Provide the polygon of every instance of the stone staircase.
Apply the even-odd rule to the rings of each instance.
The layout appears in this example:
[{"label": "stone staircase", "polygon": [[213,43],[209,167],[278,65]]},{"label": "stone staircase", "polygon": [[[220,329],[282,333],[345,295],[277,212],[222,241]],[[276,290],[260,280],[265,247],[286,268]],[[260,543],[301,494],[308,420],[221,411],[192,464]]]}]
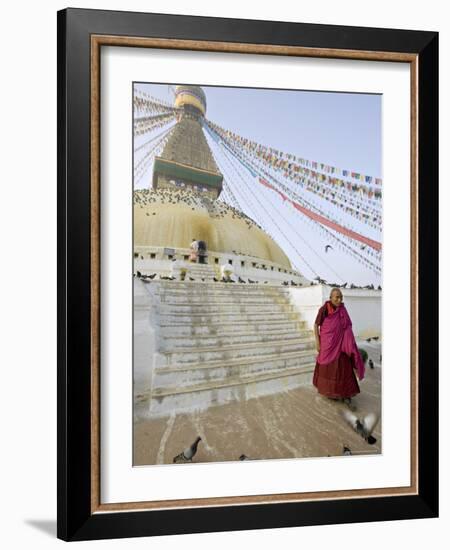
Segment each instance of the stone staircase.
[{"label": "stone staircase", "polygon": [[259,284],[165,281],[150,282],[145,285],[153,300],[153,321],[157,326],[157,351],[154,361],[149,409],[150,416],[166,415],[175,412],[188,412],[235,400],[249,399],[290,389],[311,382],[315,361],[315,350],[313,334],[300,319],[289,299],[288,291],[284,288]]},{"label": "stone staircase", "polygon": [[189,282],[189,277],[193,278],[197,282],[202,282],[202,278],[206,281],[212,281],[213,277],[217,277],[216,271],[213,265],[209,264],[205,264],[193,263],[185,261],[181,262],[176,262],[173,266],[171,271],[171,275],[176,277],[177,280],[180,280],[180,272],[184,267],[187,271],[186,278]]}]

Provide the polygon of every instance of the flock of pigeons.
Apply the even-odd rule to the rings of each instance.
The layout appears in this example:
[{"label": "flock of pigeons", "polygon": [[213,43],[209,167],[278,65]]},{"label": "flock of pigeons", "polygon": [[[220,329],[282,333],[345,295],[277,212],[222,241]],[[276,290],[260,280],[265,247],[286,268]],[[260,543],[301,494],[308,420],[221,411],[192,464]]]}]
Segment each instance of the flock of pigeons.
[{"label": "flock of pigeons", "polygon": [[[223,218],[229,214],[234,219],[240,219],[246,223],[249,229],[255,226],[262,229],[256,222],[239,210],[221,200],[214,200],[196,193],[185,190],[181,188],[171,187],[172,188],[144,189],[135,190],[133,198],[134,205],[138,207],[143,208],[152,204],[174,204],[172,205],[182,204],[188,206],[193,210],[204,207],[212,218]],[[156,212],[146,212],[146,216],[156,215]]]},{"label": "flock of pigeons", "polygon": [[[344,410],[342,415],[347,424],[370,445],[376,444],[377,439],[371,435],[379,420],[379,416],[374,413],[369,413],[360,418],[349,410]],[[173,459],[173,463],[192,463],[193,459],[197,452],[199,443],[202,439],[199,435],[193,443],[178,454]],[[345,456],[353,454],[350,448],[344,444],[342,454]],[[255,460],[244,454],[240,454],[239,459],[240,461],[247,460]]]},{"label": "flock of pigeons", "polygon": [[[362,289],[375,290],[375,287],[373,284],[369,284],[365,286],[358,286],[352,283],[348,286],[348,283],[346,282],[340,285],[336,283],[330,283],[323,279],[319,276],[318,276],[312,281],[311,281],[310,285],[317,284],[325,284],[332,287],[337,288]],[[382,289],[381,285],[379,285],[376,289],[381,291]],[[315,284],[314,281],[318,281]]]},{"label": "flock of pigeons", "polygon": [[[230,277],[227,278],[223,277],[221,278],[213,277],[211,281],[217,282],[249,284],[258,284],[261,282],[248,278],[245,280],[241,277],[239,275],[237,280],[235,280]],[[148,282],[156,278],[157,272],[150,275],[143,274],[138,270],[133,276],[139,278],[144,282]],[[286,281],[282,281],[281,285],[299,287],[303,286],[303,283],[299,282],[297,283],[291,279]],[[337,288],[347,288],[347,283],[340,285],[329,283],[319,278],[320,283]],[[375,289],[373,284],[362,287],[351,284],[349,288],[352,289]],[[176,280],[177,278],[173,276],[158,275],[160,280]],[[195,278],[188,276],[188,281],[195,281]],[[207,280],[203,277],[200,279],[203,283]],[[319,284],[311,281],[310,285]],[[263,281],[263,284],[268,284],[269,281]],[[381,286],[378,286],[378,290],[381,290]],[[375,340],[377,338],[371,338]],[[368,339],[369,343],[370,339]]]},{"label": "flock of pigeons", "polygon": [[[250,284],[259,284],[260,281],[255,281],[249,278],[246,281],[239,276],[237,281],[231,278],[227,278],[223,277],[219,279],[220,278],[213,277],[211,280],[215,282],[233,283],[237,282],[243,284],[249,283]],[[140,279],[144,282],[147,283],[154,279],[157,275],[157,272],[150,275],[143,274],[138,270],[133,276]],[[177,280],[177,278],[173,276],[166,276],[160,275],[158,280]],[[196,279],[188,276],[188,281],[196,281]],[[203,282],[206,282],[206,278],[202,277],[199,279]],[[264,281],[264,284],[268,284],[268,281]],[[295,287],[296,286],[294,282]]]}]

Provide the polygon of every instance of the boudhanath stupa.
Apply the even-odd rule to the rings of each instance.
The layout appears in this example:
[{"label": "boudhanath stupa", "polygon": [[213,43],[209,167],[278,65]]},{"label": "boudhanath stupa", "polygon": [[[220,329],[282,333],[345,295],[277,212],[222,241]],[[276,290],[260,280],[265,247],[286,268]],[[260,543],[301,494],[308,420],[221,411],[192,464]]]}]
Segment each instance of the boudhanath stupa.
[{"label": "boudhanath stupa", "polygon": [[[278,161],[259,148],[242,143],[206,118],[207,98],[201,86],[179,85],[174,88],[173,104],[162,103],[144,94],[136,94],[134,125],[138,155],[135,165],[135,175],[142,176],[150,160],[152,168],[146,187],[134,190],[134,384],[136,414],[148,418],[204,409],[215,405],[273,394],[311,382],[316,356],[312,327],[317,310],[328,296],[331,286],[317,277],[307,261],[308,277],[303,272],[301,261],[295,252],[300,246],[279,221],[275,205],[280,201],[288,210],[289,222],[300,215],[306,228],[318,225],[327,242],[350,247],[352,256],[376,271],[381,251],[377,231],[377,219],[374,194],[365,200],[365,209],[361,208],[368,229],[365,234],[345,223],[350,210],[340,219],[333,219],[317,206],[318,193],[309,205],[298,190],[292,191],[287,168],[280,172]],[[381,336],[381,293],[373,285],[367,288],[342,288],[358,336]],[[193,240],[204,241],[207,247],[206,263],[190,262],[190,245]],[[253,191],[247,184],[248,178],[255,178],[261,186]],[[254,208],[250,212],[241,206],[243,197]],[[226,283],[222,274],[228,269],[232,280]],[[346,208],[355,209],[359,199],[355,198]],[[250,213],[261,213],[261,219],[255,219]]]}]

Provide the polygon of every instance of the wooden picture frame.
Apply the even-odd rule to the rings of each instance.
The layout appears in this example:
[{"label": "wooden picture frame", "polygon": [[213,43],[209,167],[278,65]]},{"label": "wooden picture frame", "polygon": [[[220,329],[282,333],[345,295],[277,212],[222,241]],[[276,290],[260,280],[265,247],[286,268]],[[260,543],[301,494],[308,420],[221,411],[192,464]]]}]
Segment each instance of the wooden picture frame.
[{"label": "wooden picture frame", "polygon": [[[79,540],[251,529],[433,517],[438,515],[438,160],[438,34],[434,32],[337,26],[77,9],[66,9],[58,13],[58,537],[65,540]],[[247,54],[389,61],[409,64],[411,71],[411,192],[410,197],[411,219],[411,487],[213,498],[185,501],[173,500],[136,503],[102,504],[100,500],[100,286],[100,49],[106,45]]]}]

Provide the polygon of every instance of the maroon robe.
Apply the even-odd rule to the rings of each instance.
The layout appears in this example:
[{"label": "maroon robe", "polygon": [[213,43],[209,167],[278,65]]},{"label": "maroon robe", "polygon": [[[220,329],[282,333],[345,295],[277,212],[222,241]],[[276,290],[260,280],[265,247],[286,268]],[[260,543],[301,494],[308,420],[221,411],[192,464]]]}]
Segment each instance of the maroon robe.
[{"label": "maroon robe", "polygon": [[[353,358],[342,351],[338,358],[331,363],[319,365],[317,360],[313,377],[313,384],[321,395],[332,398],[350,398],[361,392],[355,374],[355,366]],[[328,314],[326,302],[319,310],[315,322],[320,327]]]}]

